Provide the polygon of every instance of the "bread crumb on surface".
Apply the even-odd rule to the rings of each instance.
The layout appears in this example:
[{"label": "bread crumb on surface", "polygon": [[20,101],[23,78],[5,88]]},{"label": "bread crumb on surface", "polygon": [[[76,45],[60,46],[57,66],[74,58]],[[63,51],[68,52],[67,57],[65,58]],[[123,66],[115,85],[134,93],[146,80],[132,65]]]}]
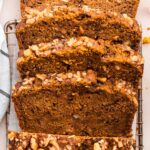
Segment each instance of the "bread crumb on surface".
[{"label": "bread crumb on surface", "polygon": [[150,27],[148,27],[147,30],[150,30]]},{"label": "bread crumb on surface", "polygon": [[150,36],[146,36],[148,37],[144,37],[143,42],[143,44],[150,44]]}]

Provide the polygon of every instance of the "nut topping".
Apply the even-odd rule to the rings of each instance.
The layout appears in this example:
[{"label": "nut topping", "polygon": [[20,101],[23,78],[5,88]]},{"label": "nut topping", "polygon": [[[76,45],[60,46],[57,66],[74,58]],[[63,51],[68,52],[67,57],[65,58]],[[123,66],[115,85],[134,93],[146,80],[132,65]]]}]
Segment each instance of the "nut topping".
[{"label": "nut topping", "polygon": [[99,143],[94,143],[94,150],[101,150]]},{"label": "nut topping", "polygon": [[37,150],[38,149],[38,145],[36,139],[32,137],[30,142],[31,146],[31,147],[33,150]]}]

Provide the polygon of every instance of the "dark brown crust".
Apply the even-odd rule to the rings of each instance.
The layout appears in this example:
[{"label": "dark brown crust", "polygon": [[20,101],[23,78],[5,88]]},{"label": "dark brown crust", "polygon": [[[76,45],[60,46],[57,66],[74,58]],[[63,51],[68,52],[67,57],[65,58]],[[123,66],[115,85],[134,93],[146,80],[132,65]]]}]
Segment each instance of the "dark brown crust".
[{"label": "dark brown crust", "polygon": [[81,37],[79,38],[72,38],[69,40],[55,40],[50,43],[42,43],[38,45],[34,45],[29,47],[29,49],[25,50],[21,50],[17,62],[17,66],[22,78],[29,76],[33,77],[35,74],[39,74],[46,73],[44,74],[54,73],[58,73],[72,71],[82,71],[86,70],[90,68],[94,70],[101,76],[108,78],[122,79],[127,81],[132,82],[135,87],[138,87],[139,80],[141,79],[143,71],[143,65],[144,61],[142,55],[137,51],[135,51],[124,44],[114,44],[108,41],[104,41],[102,40],[98,41],[91,39],[87,37]]},{"label": "dark brown crust", "polygon": [[122,150],[135,150],[135,146],[136,146],[135,140],[131,138],[119,137],[114,137],[110,138],[104,137],[95,137],[73,136],[57,135],[45,134],[41,133],[37,134],[38,133],[17,132],[9,132],[8,136],[9,142],[9,150],[18,150],[23,149],[21,150],[30,149],[28,148],[36,150],[38,149],[43,150],[47,150],[53,148],[57,150],[98,150],[102,149],[103,150],[107,150],[111,149],[111,150],[115,149]]},{"label": "dark brown crust", "polygon": [[123,0],[124,1],[117,0],[112,2],[104,0],[97,0],[99,1],[91,0],[63,0],[65,1],[61,0],[21,0],[21,13],[23,18],[25,15],[25,8],[28,7],[39,9],[43,8],[46,5],[44,4],[52,6],[57,5],[64,5],[62,4],[70,5],[77,5],[79,8],[82,5],[86,5],[90,6],[94,8],[98,8],[102,10],[107,12],[108,11],[112,11],[117,12],[123,14],[127,14],[132,17],[135,17],[139,3],[139,0],[127,0],[129,1]]},{"label": "dark brown crust", "polygon": [[28,78],[23,80],[23,82],[18,83],[13,91],[12,96],[15,105],[15,109],[19,120],[20,126],[24,131],[35,132],[40,132],[56,134],[82,135],[97,136],[131,136],[131,129],[134,116],[137,109],[137,103],[136,94],[130,84],[123,81],[106,81],[105,78],[97,78],[95,73],[91,69],[87,72],[82,72],[62,74],[55,74],[47,76],[45,75],[39,75],[35,78]]},{"label": "dark brown crust", "polygon": [[[76,8],[78,7],[68,7],[64,6],[58,7],[54,6],[52,9],[48,8],[41,12],[37,12],[37,10],[29,10],[28,19],[23,20],[18,24],[17,29],[17,36],[19,43],[19,47],[26,49],[29,45],[38,44],[43,42],[47,42],[51,41],[56,38],[67,38],[83,36],[87,36],[96,39],[100,38],[106,40],[111,40],[120,43],[127,42],[132,47],[138,50],[141,37],[141,33],[140,28],[136,21],[132,19],[125,14],[124,15],[120,15],[116,13],[110,12],[105,13],[96,9],[92,9],[88,7]],[[34,19],[32,16],[32,11],[34,11]],[[47,16],[49,17],[44,17]],[[63,30],[62,28],[63,25]]]}]

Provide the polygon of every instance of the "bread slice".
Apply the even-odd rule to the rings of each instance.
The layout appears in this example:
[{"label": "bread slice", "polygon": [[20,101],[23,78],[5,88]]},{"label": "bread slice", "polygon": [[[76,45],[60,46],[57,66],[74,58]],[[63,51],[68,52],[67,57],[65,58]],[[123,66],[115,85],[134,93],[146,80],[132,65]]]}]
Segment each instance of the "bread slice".
[{"label": "bread slice", "polygon": [[17,60],[17,66],[22,78],[29,76],[33,77],[37,74],[41,74],[58,73],[72,71],[82,71],[86,70],[90,68],[97,72],[98,76],[104,77],[107,79],[122,79],[131,82],[137,87],[140,79],[141,79],[143,71],[143,62],[144,64],[143,58],[139,52],[132,49],[124,44],[114,44],[108,41],[101,40],[97,41],[93,39],[86,37],[80,37],[78,38],[72,38],[68,40],[60,40],[56,39],[49,43],[43,43],[36,45],[29,46],[29,48],[25,50],[21,50],[19,56]]},{"label": "bread slice", "polygon": [[13,101],[15,105],[15,109],[19,120],[20,126],[24,131],[33,132],[39,132],[57,134],[81,135],[98,136],[132,136],[131,128],[134,116],[138,105],[136,95],[138,94],[133,90],[132,86],[124,81],[105,81],[104,79],[102,84],[99,80],[96,75],[92,70],[88,70],[87,72],[83,71],[71,72],[65,74],[61,73],[62,74],[39,75],[39,74],[34,77],[25,79],[21,82],[17,83],[13,91],[12,96]]},{"label": "bread slice", "polygon": [[127,0],[129,1],[123,0],[115,0],[111,1],[105,0],[96,0],[98,1],[92,0],[58,0],[21,0],[21,11],[22,17],[24,17],[26,13],[26,8],[30,7],[31,8],[36,8],[38,10],[42,10],[43,7],[47,6],[51,6],[51,7],[55,5],[64,5],[64,4],[68,6],[71,5],[77,5],[77,7],[80,7],[82,5],[87,5],[93,8],[98,8],[103,11],[111,11],[120,13],[125,14],[127,14],[132,17],[135,17],[139,3],[139,0]]},{"label": "bread slice", "polygon": [[65,38],[68,39],[74,37],[87,36],[94,39],[101,39],[113,41],[119,43],[125,43],[132,47],[133,49],[138,50],[141,37],[141,33],[140,28],[136,21],[127,16],[126,14],[120,15],[114,12],[109,12],[105,13],[97,9],[93,9],[87,6],[84,6],[80,8],[76,7],[58,6],[54,6],[56,7],[50,8],[46,7],[43,11],[38,11],[33,9],[29,9],[28,19],[24,19],[18,24],[17,29],[17,36],[20,49],[27,49],[29,45],[33,45],[50,42],[54,39],[61,39]]},{"label": "bread slice", "polygon": [[38,133],[18,132],[14,132],[10,131],[8,135],[9,143],[9,150],[31,149],[36,150],[82,150],[113,150],[117,149],[124,150],[135,150],[135,145],[136,147],[135,140],[131,138],[119,137],[92,137],[82,136],[78,136],[70,135],[72,136],[66,135],[57,135]]}]

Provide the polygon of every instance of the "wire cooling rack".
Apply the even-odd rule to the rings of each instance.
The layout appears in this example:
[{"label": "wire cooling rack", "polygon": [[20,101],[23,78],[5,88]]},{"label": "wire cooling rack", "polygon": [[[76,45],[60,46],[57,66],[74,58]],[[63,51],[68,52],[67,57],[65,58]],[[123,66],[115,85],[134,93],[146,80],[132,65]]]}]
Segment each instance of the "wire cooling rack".
[{"label": "wire cooling rack", "polygon": [[[18,52],[17,51],[18,48],[16,40],[16,26],[18,23],[18,21],[16,20],[11,20],[13,21],[9,21],[6,23],[4,28],[6,36],[7,44],[9,52],[6,57],[8,57],[10,60],[10,74],[11,76],[10,81],[11,89],[14,84],[15,80],[17,80],[18,77],[16,68],[15,67],[17,55]],[[137,142],[136,150],[142,150],[144,149],[143,142],[143,109],[142,102],[143,104],[142,93],[142,82],[141,80],[140,87],[140,88],[138,92],[138,111],[136,117],[136,144]],[[10,101],[10,106],[7,112],[7,128],[8,130],[10,125],[11,127],[10,116],[11,115],[10,112],[12,103]],[[19,127],[16,124],[15,128],[17,131]],[[142,45],[140,49],[141,55],[142,53]],[[5,93],[3,90],[2,92],[5,94]],[[15,74],[14,72],[15,69]],[[3,53],[2,51],[1,53]],[[6,55],[5,53],[4,55]]]}]

